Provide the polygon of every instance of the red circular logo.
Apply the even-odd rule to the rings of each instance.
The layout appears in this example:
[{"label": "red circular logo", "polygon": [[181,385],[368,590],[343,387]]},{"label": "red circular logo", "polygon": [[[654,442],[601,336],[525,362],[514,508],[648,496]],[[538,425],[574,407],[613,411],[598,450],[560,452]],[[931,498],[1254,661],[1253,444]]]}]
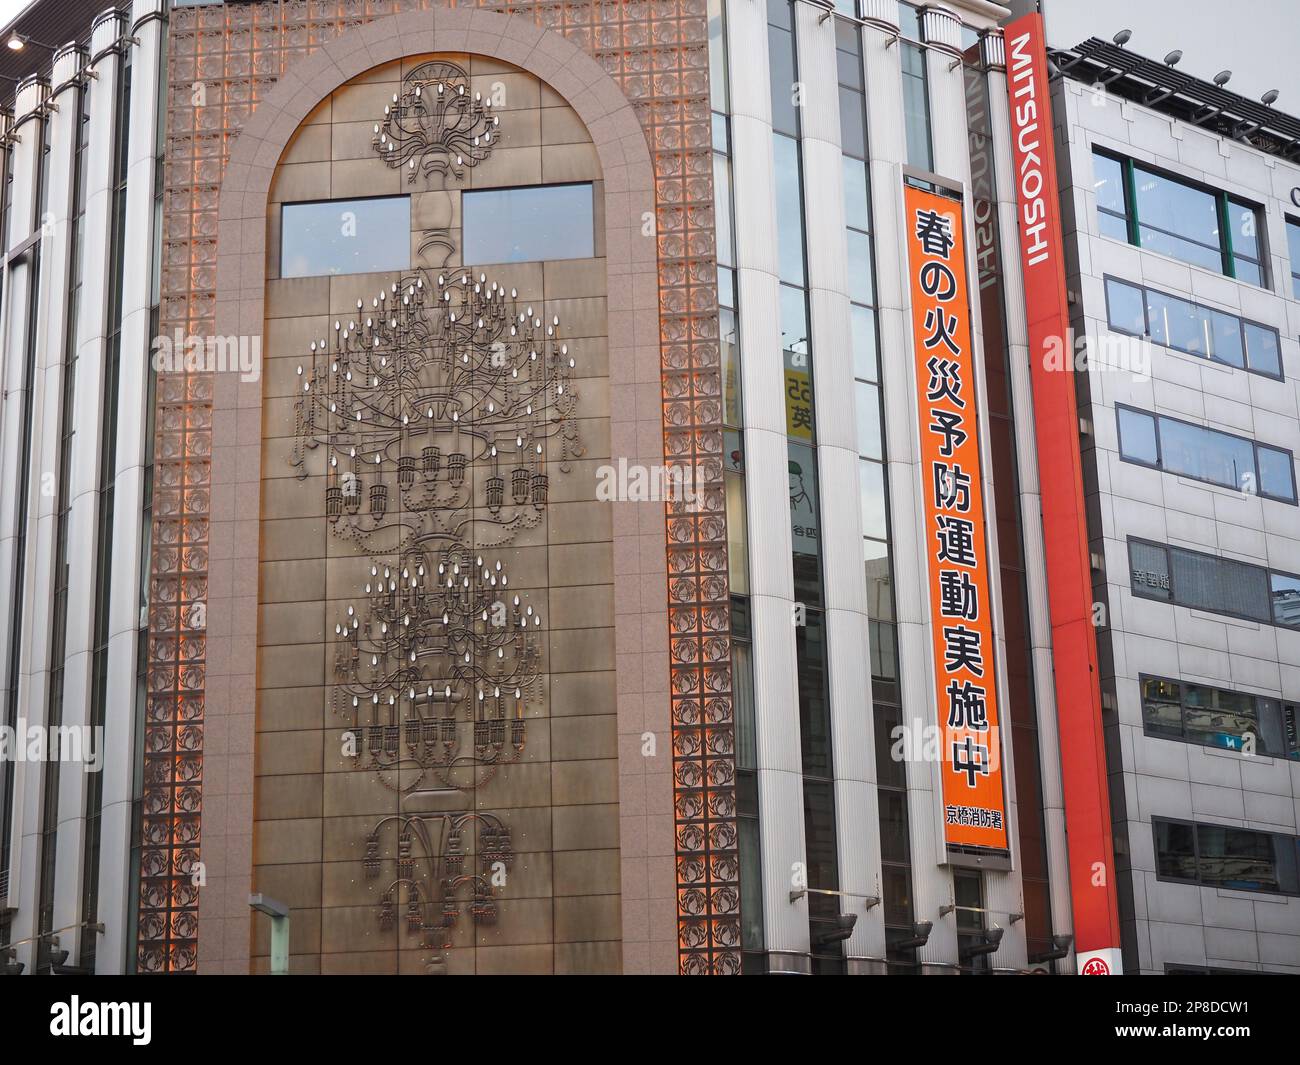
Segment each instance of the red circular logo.
[{"label": "red circular logo", "polygon": [[1110,969],[1104,960],[1100,957],[1095,957],[1088,960],[1082,968],[1081,975],[1110,975]]}]

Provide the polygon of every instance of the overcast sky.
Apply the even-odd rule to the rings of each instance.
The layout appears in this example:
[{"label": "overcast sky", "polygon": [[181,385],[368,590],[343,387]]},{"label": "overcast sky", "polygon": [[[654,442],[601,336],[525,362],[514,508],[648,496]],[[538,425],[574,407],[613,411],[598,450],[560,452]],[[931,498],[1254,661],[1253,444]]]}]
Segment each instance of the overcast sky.
[{"label": "overcast sky", "polygon": [[1141,0],[1045,0],[1048,42],[1064,48],[1095,35],[1107,41],[1122,28],[1133,31],[1127,49],[1157,61],[1176,48],[1184,52],[1177,69],[1208,81],[1221,70],[1232,70],[1232,78],[1225,88],[1257,101],[1267,89],[1278,88],[1282,93],[1274,106],[1290,115],[1300,115],[1300,65],[1296,58],[1300,48],[1300,5],[1291,0]]},{"label": "overcast sky", "polygon": [[6,26],[23,10],[35,0],[0,0],[0,26]]}]

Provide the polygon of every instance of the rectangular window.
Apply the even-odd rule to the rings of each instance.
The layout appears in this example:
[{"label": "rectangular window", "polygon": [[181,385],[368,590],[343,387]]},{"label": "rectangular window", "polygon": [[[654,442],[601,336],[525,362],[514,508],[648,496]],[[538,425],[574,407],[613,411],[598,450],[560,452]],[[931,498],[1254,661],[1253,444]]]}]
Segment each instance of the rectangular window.
[{"label": "rectangular window", "polygon": [[471,265],[545,261],[590,258],[594,256],[593,190],[590,183],[468,191],[462,194],[462,217],[465,264]]},{"label": "rectangular window", "polygon": [[1258,755],[1300,759],[1294,736],[1288,728],[1286,708],[1276,699],[1143,675],[1140,679],[1144,731],[1147,735]]},{"label": "rectangular window", "polygon": [[925,50],[917,44],[904,40],[901,44],[901,57],[902,85],[907,161],[911,166],[931,172],[933,165]]},{"label": "rectangular window", "polygon": [[1116,406],[1120,453],[1124,461],[1153,466],[1165,472],[1293,504],[1297,502],[1293,457],[1289,451],[1258,443],[1242,437],[1175,419],[1122,406]]},{"label": "rectangular window", "polygon": [[1286,218],[1286,225],[1292,289],[1293,295],[1296,299],[1300,299],[1300,222],[1293,218]]},{"label": "rectangular window", "polygon": [[1257,205],[1094,148],[1094,188],[1097,202],[1099,231],[1105,235],[1262,287],[1267,285],[1261,211]]},{"label": "rectangular window", "polygon": [[411,253],[410,198],[405,196],[283,204],[281,215],[280,277],[287,278],[409,270]]},{"label": "rectangular window", "polygon": [[1132,336],[1146,336],[1153,342],[1184,353],[1275,378],[1281,378],[1280,338],[1277,330],[1197,303],[1112,277],[1105,278],[1108,327],[1113,331]]},{"label": "rectangular window", "polygon": [[1289,574],[1274,572],[1270,574],[1270,595],[1274,624],[1291,628],[1300,628],[1300,577]]},{"label": "rectangular window", "polygon": [[1297,873],[1297,854],[1300,849],[1300,840],[1293,836],[1224,825],[1152,819],[1158,877],[1231,890],[1289,895],[1300,894],[1300,877]]},{"label": "rectangular window", "polygon": [[1136,596],[1164,601],[1191,608],[1292,628],[1300,628],[1300,576],[1188,549],[1168,546],[1131,538],[1128,542],[1131,592]]}]

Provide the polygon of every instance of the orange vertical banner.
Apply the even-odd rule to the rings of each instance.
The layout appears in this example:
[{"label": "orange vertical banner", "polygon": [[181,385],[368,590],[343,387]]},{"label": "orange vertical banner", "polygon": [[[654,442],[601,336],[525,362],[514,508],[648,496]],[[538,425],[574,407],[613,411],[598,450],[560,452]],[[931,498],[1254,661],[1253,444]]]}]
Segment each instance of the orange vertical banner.
[{"label": "orange vertical banner", "polygon": [[1009,105],[1038,464],[1069,863],[1076,959],[1081,975],[1109,975],[1122,973],[1122,964],[1097,649],[1093,621],[1093,594],[1073,370],[1052,367],[1044,356],[1069,337],[1063,241],[1057,200],[1058,189],[1045,41],[1041,16],[1029,13],[1004,27]]},{"label": "orange vertical banner", "polygon": [[938,719],[942,754],[945,839],[949,845],[1006,850],[1007,839],[990,589],[961,202],[905,184],[905,233],[908,249],[921,450],[922,493]]}]

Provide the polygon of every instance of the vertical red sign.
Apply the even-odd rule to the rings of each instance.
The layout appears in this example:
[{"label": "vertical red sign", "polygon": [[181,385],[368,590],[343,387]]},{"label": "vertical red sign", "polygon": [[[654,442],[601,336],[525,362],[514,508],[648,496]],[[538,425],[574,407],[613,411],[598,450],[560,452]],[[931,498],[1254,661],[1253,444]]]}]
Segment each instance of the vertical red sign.
[{"label": "vertical red sign", "polygon": [[1020,245],[1025,294],[1051,628],[1076,954],[1080,973],[1090,975],[1120,973],[1120,941],[1096,642],[1092,621],[1093,603],[1074,376],[1071,366],[1048,365],[1044,356],[1050,345],[1065,345],[1069,324],[1043,22],[1036,12],[1009,23],[1004,32]]}]

